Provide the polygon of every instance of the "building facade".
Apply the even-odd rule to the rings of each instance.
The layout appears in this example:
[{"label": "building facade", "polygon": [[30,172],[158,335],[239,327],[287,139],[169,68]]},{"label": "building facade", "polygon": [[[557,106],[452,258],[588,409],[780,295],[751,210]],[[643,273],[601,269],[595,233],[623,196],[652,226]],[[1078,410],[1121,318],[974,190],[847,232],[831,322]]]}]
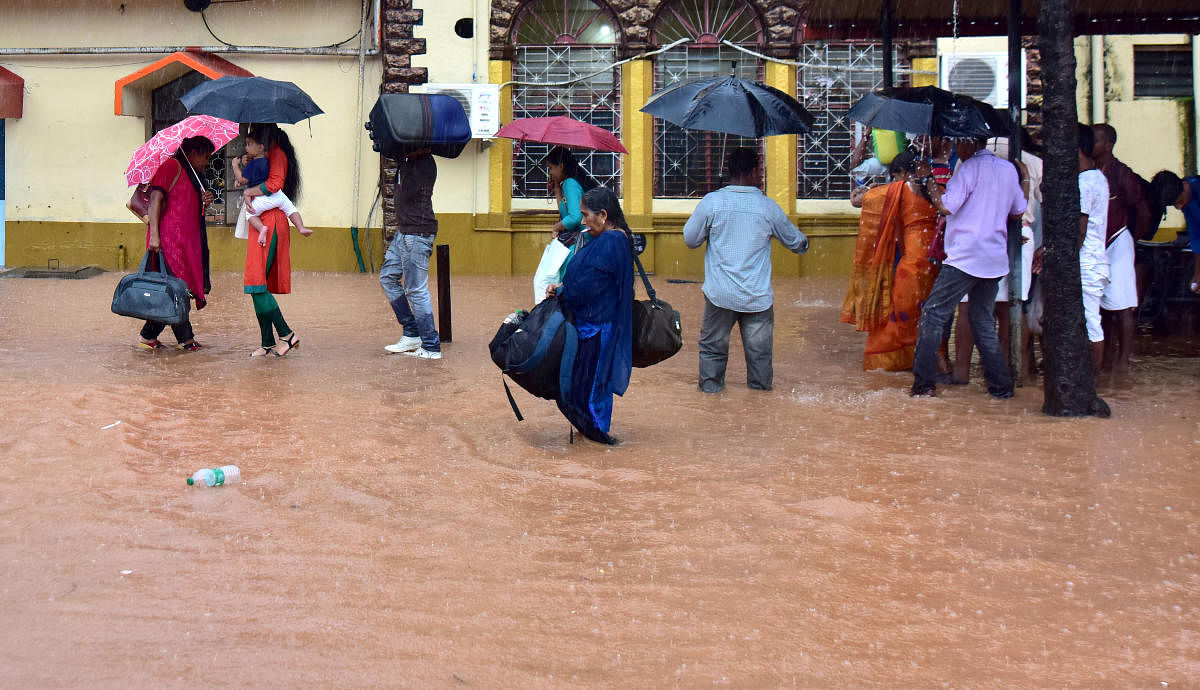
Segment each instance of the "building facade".
[{"label": "building facade", "polygon": [[[812,237],[812,250],[803,257],[775,252],[778,275],[846,274],[853,249],[858,215],[848,202],[850,150],[862,129],[844,117],[852,102],[882,83],[883,52],[874,42],[826,37],[808,27],[804,0],[386,0],[257,0],[209,5],[202,13],[189,10],[183,2],[97,3],[80,0],[52,0],[5,9],[0,31],[0,213],[4,214],[0,264],[38,267],[50,260],[117,270],[140,256],[144,232],[123,207],[130,192],[121,177],[132,151],[156,130],[182,116],[177,97],[199,82],[226,74],[252,74],[297,83],[326,113],[286,129],[295,145],[304,177],[299,207],[317,234],[293,246],[295,267],[306,270],[370,270],[378,268],[393,215],[390,199],[394,165],[374,152],[362,124],[379,93],[492,86],[499,120],[566,113],[618,133],[629,154],[583,153],[583,164],[600,181],[618,191],[633,230],[647,234],[646,265],[661,275],[700,275],[704,253],[683,247],[680,228],[701,195],[723,184],[722,156],[735,145],[757,145],[763,152],[767,192]],[[512,275],[532,273],[556,216],[545,188],[544,145],[514,143],[481,130],[457,159],[440,159],[434,202],[440,225],[439,241],[451,245],[451,267],[457,273]],[[817,118],[813,135],[752,141],[680,130],[638,111],[652,94],[682,80],[732,73],[794,94]],[[1125,74],[1140,42],[1106,37],[1105,115],[1116,125],[1137,122],[1152,110],[1164,121],[1174,112],[1176,140],[1161,139],[1162,156],[1185,173],[1194,162],[1195,118],[1186,99],[1140,96]],[[940,47],[928,42],[896,48],[897,83],[937,84]],[[241,270],[243,248],[233,237],[228,204],[212,208],[209,231],[215,270]],[[241,151],[236,140],[208,171],[214,190],[228,185],[228,159]],[[1089,92],[1085,45],[1080,64],[1080,98]],[[1195,41],[1184,36],[1180,44],[1196,59]]]}]

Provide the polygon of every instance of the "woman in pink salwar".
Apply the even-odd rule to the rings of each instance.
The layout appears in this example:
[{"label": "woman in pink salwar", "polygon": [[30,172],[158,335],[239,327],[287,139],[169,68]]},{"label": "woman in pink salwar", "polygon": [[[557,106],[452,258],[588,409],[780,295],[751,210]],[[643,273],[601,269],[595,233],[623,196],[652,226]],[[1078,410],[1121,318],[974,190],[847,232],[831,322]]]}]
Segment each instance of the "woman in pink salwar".
[{"label": "woman in pink salwar", "polygon": [[[203,207],[212,200],[212,194],[204,188],[198,172],[205,169],[214,150],[214,145],[209,139],[199,136],[183,140],[178,151],[161,165],[153,177],[146,243],[147,250],[154,253],[151,257],[151,267],[157,267],[157,261],[164,260],[171,273],[187,282],[198,311],[206,305],[205,280],[208,270],[203,238],[205,230]],[[165,346],[157,340],[167,324],[147,320],[141,331],[138,349],[155,350]],[[201,345],[196,342],[190,321],[171,326],[179,350],[196,351]]]}]

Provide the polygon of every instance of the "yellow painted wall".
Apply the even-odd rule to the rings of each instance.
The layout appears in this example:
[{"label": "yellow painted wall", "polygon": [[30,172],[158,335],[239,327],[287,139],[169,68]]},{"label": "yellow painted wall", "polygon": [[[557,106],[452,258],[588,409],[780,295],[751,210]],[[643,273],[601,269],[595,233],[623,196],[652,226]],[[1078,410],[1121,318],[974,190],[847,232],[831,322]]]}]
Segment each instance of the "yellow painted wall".
[{"label": "yellow painted wall", "polygon": [[[119,56],[26,57],[0,64],[23,75],[27,82],[23,118],[6,121],[7,211],[9,220],[46,220],[92,222],[124,222],[129,214],[124,205],[130,193],[123,176],[133,151],[145,140],[145,119],[113,114],[114,82],[161,56]],[[296,71],[294,56],[230,56],[232,61],[258,75],[295,81],[326,111],[305,123],[282,126],[294,143],[304,182],[297,202],[307,222],[315,226],[352,226],[356,209],[362,222],[374,197],[378,178],[378,160],[358,113],[357,60],[352,58],[308,57],[303,72]],[[364,88],[366,110],[373,104],[380,76],[377,62],[367,72]],[[360,172],[357,205],[354,193],[354,168]],[[109,67],[116,60],[127,63],[117,67]],[[357,144],[360,157],[353,157]]]},{"label": "yellow painted wall", "polygon": [[[1192,48],[1191,38],[1183,34],[1121,35],[1096,37],[1104,64],[1093,64],[1093,38],[1079,37],[1074,43],[1077,62],[1077,105],[1081,121],[1088,123],[1106,121],[1118,131],[1118,140],[1113,154],[1148,180],[1159,170],[1170,170],[1180,175],[1189,174],[1195,169],[1189,155],[1195,150],[1196,116],[1193,99],[1178,99],[1134,97],[1134,50],[1139,45],[1168,45]],[[1170,208],[1155,240],[1171,240],[1185,224],[1181,213]],[[1095,87],[1103,88],[1103,102],[1098,112],[1093,100]]]},{"label": "yellow painted wall", "polygon": [[[124,53],[84,56],[16,55],[0,57],[0,65],[25,78],[24,117],[6,121],[6,190],[8,223],[48,221],[67,224],[94,223],[125,224],[129,217],[124,205],[130,193],[122,176],[132,153],[146,138],[146,118],[114,115],[114,82],[164,57],[167,53]],[[284,125],[295,146],[304,181],[298,202],[307,223],[315,227],[344,227],[364,223],[378,184],[378,160],[362,123],[377,94],[382,71],[379,58],[367,58],[361,84],[357,57],[223,53],[222,57],[258,75],[296,82],[326,112],[298,125]],[[215,45],[199,14],[187,11],[181,3],[96,2],[73,0],[64,2],[24,3],[20,11],[4,10],[0,46],[9,48]],[[361,3],[354,1],[272,0],[212,6],[206,15],[215,35],[236,44],[327,45],[349,38],[359,30]],[[11,233],[6,243],[9,256],[20,249]]]},{"label": "yellow painted wall", "polygon": [[[119,0],[39,0],[35,2],[4,2],[0,47],[75,47],[148,45],[209,46],[220,45],[216,37],[237,45],[325,46],[344,41],[358,32],[361,3],[357,0],[259,0],[243,3],[213,3],[204,15],[186,10],[183,1]],[[212,34],[205,28],[204,17],[208,20]]]},{"label": "yellow painted wall", "polygon": [[[25,117],[7,121],[7,264],[37,266],[54,257],[66,265],[94,264],[116,269],[118,245],[125,244],[131,265],[140,254],[143,230],[128,222],[124,204],[129,192],[121,177],[131,151],[145,139],[145,120],[113,115],[113,82],[162,57],[162,53],[55,57],[38,56],[0,57],[0,64],[26,78]],[[305,180],[299,206],[317,235],[294,243],[294,265],[306,270],[357,270],[347,228],[364,225],[375,194],[380,162],[361,123],[377,95],[382,72],[380,57],[369,57],[361,86],[355,57],[222,54],[226,58],[258,75],[294,81],[308,91],[327,113],[286,129],[295,143]],[[515,204],[510,197],[511,144],[505,139],[471,143],[457,160],[440,159],[434,201],[441,225],[439,241],[451,244],[452,267],[457,273],[528,274],[539,259],[554,214],[548,205]],[[0,47],[178,45],[216,45],[198,16],[177,3],[121,2],[117,0],[51,0],[4,11]],[[628,196],[630,188],[650,190],[652,121],[636,110],[652,91],[653,67],[648,60],[623,65],[623,137],[632,154],[624,158],[626,209],[636,230],[648,233],[647,267],[663,275],[696,276],[703,273],[703,251],[684,248],[679,228],[697,200],[652,199],[648,193]],[[777,275],[844,274],[848,270],[859,216],[846,200],[795,200],[795,145],[790,136],[767,142],[767,193],[784,207],[812,239],[812,250],[802,258],[777,247],[774,262]],[[232,43],[326,45],[344,40],[359,29],[358,0],[258,0],[214,5],[206,12],[214,33]],[[502,82],[512,78],[508,62],[487,60],[488,0],[418,0],[414,6],[426,14],[414,34],[427,41],[427,54],[414,56],[412,66],[428,68],[430,83]],[[242,250],[229,229],[215,226],[210,230],[215,270],[241,270]],[[795,91],[794,69],[769,62],[765,80],[787,92]],[[368,264],[378,268],[383,249],[376,209],[369,234]],[[1169,138],[1127,154],[1133,163],[1140,155],[1157,161],[1176,145]],[[1109,109],[1115,124],[1138,122],[1144,111],[1115,104]],[[456,20],[473,17],[476,36],[466,40],[453,33]],[[981,48],[962,38],[957,50]],[[1155,122],[1171,116],[1155,110]]]},{"label": "yellow painted wall", "polygon": [[630,153],[622,156],[622,170],[623,210],[632,229],[638,233],[653,225],[652,216],[654,210],[653,187],[653,118],[639,110],[653,93],[653,63],[649,60],[634,60],[622,66],[621,80],[623,91],[621,102],[622,132],[623,144]]},{"label": "yellow painted wall", "polygon": [[[490,76],[488,54],[488,26],[490,7],[488,0],[417,0],[412,6],[423,11],[423,22],[414,28],[414,37],[426,39],[426,54],[411,57],[412,66],[427,68],[429,83],[488,83]],[[474,139],[456,159],[438,159],[439,183],[435,187],[433,203],[440,213],[487,213],[489,194],[489,159],[496,146],[487,149]],[[460,38],[454,31],[455,22],[470,17],[475,23],[474,37],[468,39]],[[501,96],[501,102],[511,101],[511,93],[506,90]],[[510,145],[507,140],[496,140],[495,145]],[[512,116],[501,120],[507,122]]]}]

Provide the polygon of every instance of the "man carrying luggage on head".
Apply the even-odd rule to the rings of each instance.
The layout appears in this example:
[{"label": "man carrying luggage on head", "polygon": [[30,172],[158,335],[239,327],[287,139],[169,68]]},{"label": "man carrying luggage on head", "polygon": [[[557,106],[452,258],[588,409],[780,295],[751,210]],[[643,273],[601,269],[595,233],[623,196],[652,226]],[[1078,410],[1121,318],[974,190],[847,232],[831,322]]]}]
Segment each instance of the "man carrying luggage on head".
[{"label": "man carrying luggage on head", "polygon": [[438,359],[442,357],[439,335],[435,327],[431,297],[428,288],[428,270],[438,227],[432,204],[432,195],[438,169],[429,148],[424,148],[407,154],[399,159],[393,198],[398,229],[387,250],[380,274],[380,282],[403,332],[398,343],[385,346],[387,352],[400,353],[422,359]]}]

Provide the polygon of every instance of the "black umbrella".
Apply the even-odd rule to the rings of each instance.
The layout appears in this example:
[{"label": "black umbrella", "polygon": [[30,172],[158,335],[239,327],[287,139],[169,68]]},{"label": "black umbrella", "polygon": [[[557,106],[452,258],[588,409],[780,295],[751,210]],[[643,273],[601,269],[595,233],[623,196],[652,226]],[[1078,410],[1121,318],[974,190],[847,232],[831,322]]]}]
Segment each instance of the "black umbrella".
[{"label": "black umbrella", "polygon": [[934,87],[897,87],[869,93],[852,106],[846,115],[851,119],[873,127],[909,133],[955,138],[992,137],[1009,136],[1011,128],[1007,118],[989,104],[965,95],[957,94]]},{"label": "black umbrella", "polygon": [[758,138],[775,135],[807,133],[812,128],[813,118],[794,98],[775,88],[730,76],[690,81],[655,94],[640,110],[663,119],[684,129],[709,131]]},{"label": "black umbrella", "polygon": [[282,123],[293,124],[323,112],[304,91],[291,82],[276,81],[260,77],[225,76],[218,79],[200,84],[183,95],[180,100],[190,113],[213,115],[230,121],[242,123]]}]

